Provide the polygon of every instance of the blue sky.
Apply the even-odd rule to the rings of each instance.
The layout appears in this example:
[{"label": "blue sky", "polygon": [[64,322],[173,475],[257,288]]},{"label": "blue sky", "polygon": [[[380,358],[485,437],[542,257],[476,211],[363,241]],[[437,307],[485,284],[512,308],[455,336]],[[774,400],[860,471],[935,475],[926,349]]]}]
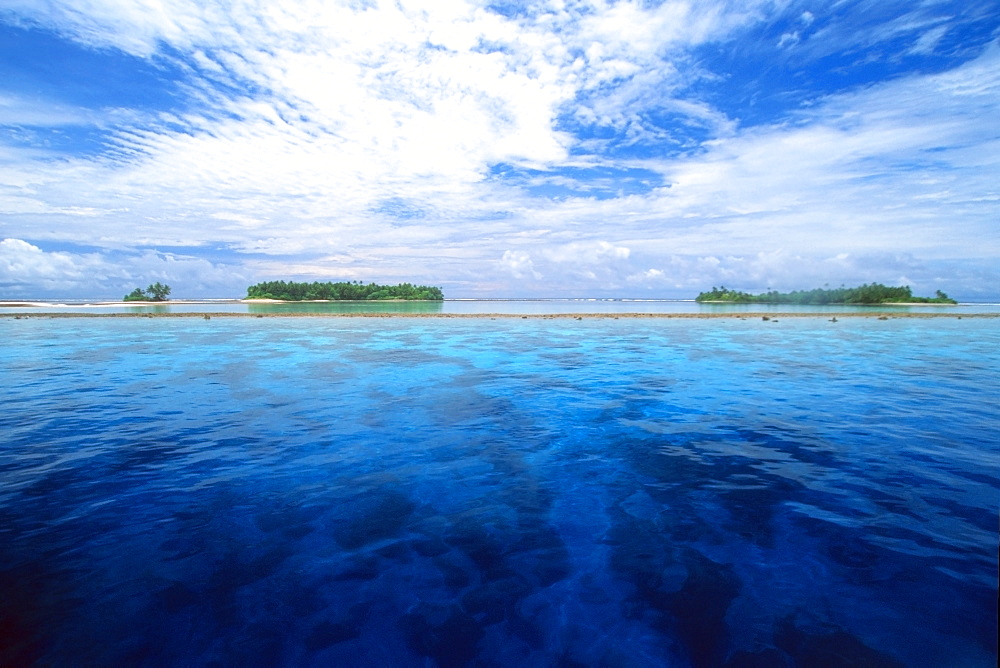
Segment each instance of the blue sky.
[{"label": "blue sky", "polygon": [[918,295],[941,289],[964,300],[1000,298],[1000,2],[933,0],[611,2],[601,1],[354,0],[0,0],[0,298],[117,297],[156,280],[172,285],[174,297],[241,297],[247,285],[269,279],[411,282],[441,285],[449,297],[526,296],[690,297],[716,284],[755,292],[877,282],[911,285]]}]

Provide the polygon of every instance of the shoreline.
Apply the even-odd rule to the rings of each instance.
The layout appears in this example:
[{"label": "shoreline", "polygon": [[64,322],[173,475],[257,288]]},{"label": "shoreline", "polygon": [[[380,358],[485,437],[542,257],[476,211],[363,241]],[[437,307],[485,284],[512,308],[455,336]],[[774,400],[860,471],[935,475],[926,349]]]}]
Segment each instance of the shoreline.
[{"label": "shoreline", "polygon": [[573,319],[577,320],[612,319],[750,319],[777,321],[781,318],[823,318],[829,320],[845,318],[874,318],[887,319],[910,318],[1000,318],[1000,313],[903,313],[891,311],[872,311],[868,312],[744,312],[722,313],[567,313],[545,314],[483,313],[406,313],[402,312],[314,313],[259,313],[213,312],[141,313],[0,313],[0,318],[17,319],[62,318],[197,318],[208,319],[213,317],[226,318],[420,318],[443,319]]}]

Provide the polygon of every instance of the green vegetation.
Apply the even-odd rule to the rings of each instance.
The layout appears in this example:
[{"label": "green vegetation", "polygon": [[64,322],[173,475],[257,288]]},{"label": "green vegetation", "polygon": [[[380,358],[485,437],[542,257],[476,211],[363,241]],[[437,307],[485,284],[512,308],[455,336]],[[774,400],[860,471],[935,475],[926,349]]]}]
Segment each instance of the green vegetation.
[{"label": "green vegetation", "polygon": [[854,288],[818,289],[785,293],[771,291],[757,295],[725,288],[713,287],[711,291],[699,293],[696,302],[714,302],[815,305],[837,304],[854,305],[874,305],[892,303],[956,304],[957,302],[938,289],[934,298],[912,296],[910,287],[888,287],[877,283],[873,283]]},{"label": "green vegetation", "polygon": [[167,301],[171,290],[169,286],[157,282],[148,286],[145,290],[137,288],[123,298],[124,301],[149,301],[158,302]]},{"label": "green vegetation", "polygon": [[318,300],[352,301],[371,300],[443,300],[443,291],[439,287],[420,286],[404,283],[394,286],[382,286],[374,283],[364,284],[356,281],[350,282],[303,283],[280,281],[269,281],[250,286],[247,290],[247,299],[271,299],[291,301]]}]

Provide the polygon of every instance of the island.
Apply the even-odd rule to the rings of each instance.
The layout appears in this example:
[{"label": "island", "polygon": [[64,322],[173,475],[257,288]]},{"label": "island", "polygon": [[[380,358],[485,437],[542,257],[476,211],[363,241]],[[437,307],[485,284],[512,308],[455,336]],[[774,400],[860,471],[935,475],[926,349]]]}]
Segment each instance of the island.
[{"label": "island", "polygon": [[820,289],[797,291],[783,293],[772,291],[756,295],[722,287],[714,287],[709,291],[700,293],[696,298],[696,302],[817,305],[874,305],[897,304],[935,304],[954,305],[958,303],[938,289],[934,298],[913,296],[909,286],[890,287],[877,283],[872,283],[853,288]]},{"label": "island", "polygon": [[346,282],[303,282],[269,281],[256,284],[247,288],[247,299],[265,299],[287,301],[358,301],[381,300],[417,300],[440,301],[444,299],[441,288],[403,283],[394,286],[371,283],[365,284],[358,281]]},{"label": "island", "polygon": [[147,302],[160,302],[167,301],[171,290],[170,286],[157,282],[148,286],[145,290],[138,288],[123,297],[123,301],[130,302],[130,301]]}]

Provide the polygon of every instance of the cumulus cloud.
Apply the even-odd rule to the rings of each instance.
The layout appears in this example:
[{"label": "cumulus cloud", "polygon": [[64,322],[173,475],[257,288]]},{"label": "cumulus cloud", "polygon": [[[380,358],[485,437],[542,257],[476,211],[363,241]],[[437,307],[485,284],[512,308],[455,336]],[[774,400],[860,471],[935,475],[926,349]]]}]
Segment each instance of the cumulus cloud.
[{"label": "cumulus cloud", "polygon": [[23,286],[40,285],[46,290],[69,289],[88,279],[92,272],[97,268],[106,269],[99,254],[73,254],[61,252],[44,253],[39,247],[19,239],[8,238],[0,241],[0,286],[16,289],[19,285]]},{"label": "cumulus cloud", "polygon": [[521,279],[526,278],[541,279],[543,276],[534,269],[534,263],[529,253],[522,251],[516,251],[506,250],[500,261],[501,266],[515,278]]},{"label": "cumulus cloud", "polygon": [[241,296],[248,284],[246,276],[232,267],[220,266],[201,258],[149,251],[131,254],[115,254],[104,252],[45,251],[40,247],[20,239],[8,238],[0,241],[0,289],[4,298],[58,297],[120,299],[122,295],[134,288],[158,281],[172,285],[174,296]]}]

